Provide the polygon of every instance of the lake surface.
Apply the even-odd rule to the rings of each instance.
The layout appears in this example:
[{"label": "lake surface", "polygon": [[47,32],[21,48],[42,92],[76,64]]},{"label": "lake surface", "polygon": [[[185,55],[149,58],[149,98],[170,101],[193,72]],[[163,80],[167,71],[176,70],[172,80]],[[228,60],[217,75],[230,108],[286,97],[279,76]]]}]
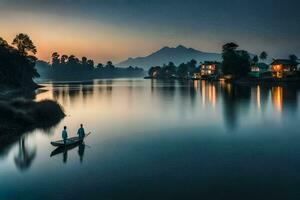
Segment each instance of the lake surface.
[{"label": "lake surface", "polygon": [[[57,100],[63,107],[67,115],[57,126],[47,130],[37,130],[23,135],[18,142],[0,151],[0,200],[25,199],[140,199],[290,199],[300,199],[300,193],[300,91],[297,87],[253,86],[235,86],[224,83],[211,83],[203,81],[186,82],[132,79],[116,79],[114,80],[97,80],[87,83],[52,83],[44,84],[47,91],[37,93],[36,100],[49,99]],[[69,136],[74,136],[81,122],[83,123],[87,132],[92,132],[83,145],[78,146],[73,149],[50,157],[51,152],[56,149],[50,145],[50,141],[60,139],[63,126],[67,125]]]}]

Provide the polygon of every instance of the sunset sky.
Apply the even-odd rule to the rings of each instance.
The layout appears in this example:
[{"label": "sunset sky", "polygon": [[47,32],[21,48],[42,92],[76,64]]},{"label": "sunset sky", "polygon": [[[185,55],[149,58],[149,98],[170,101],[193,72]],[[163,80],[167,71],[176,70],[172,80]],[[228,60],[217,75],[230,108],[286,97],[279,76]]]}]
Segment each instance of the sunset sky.
[{"label": "sunset sky", "polygon": [[244,49],[257,54],[264,50],[274,57],[284,58],[291,54],[297,54],[300,58],[300,17],[300,0],[232,0],[228,1],[206,0],[99,0],[25,0],[0,0],[0,36],[10,42],[17,33],[22,32],[29,34],[39,50],[37,56],[41,59],[48,60],[52,52],[57,51],[64,54],[74,54],[79,57],[84,55],[92,58],[97,62],[105,62],[109,60],[118,62],[129,57],[144,56],[164,46],[176,46],[180,44],[200,50],[211,52],[220,52],[222,44],[232,41],[236,42]]}]

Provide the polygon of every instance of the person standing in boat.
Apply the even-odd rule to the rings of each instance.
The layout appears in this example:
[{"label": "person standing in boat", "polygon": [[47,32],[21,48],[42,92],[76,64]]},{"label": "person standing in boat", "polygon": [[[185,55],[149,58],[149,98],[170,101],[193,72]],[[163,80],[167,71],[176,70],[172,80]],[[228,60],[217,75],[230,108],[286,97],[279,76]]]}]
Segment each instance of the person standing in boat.
[{"label": "person standing in boat", "polygon": [[83,124],[81,124],[79,129],[78,130],[77,134],[79,138],[79,139],[83,140],[85,136],[85,131],[83,127]]},{"label": "person standing in boat", "polygon": [[64,128],[62,132],[62,136],[64,143],[64,145],[66,145],[66,141],[68,137],[67,131],[67,127],[65,125]]}]

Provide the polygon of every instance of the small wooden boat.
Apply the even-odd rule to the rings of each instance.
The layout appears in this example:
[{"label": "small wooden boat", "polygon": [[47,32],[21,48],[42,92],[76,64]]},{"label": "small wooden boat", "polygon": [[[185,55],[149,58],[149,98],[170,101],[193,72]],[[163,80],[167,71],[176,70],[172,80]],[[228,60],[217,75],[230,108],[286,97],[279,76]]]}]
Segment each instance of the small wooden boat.
[{"label": "small wooden boat", "polygon": [[65,145],[64,140],[55,141],[51,142],[51,146],[52,145],[56,147],[61,147],[70,146],[82,143],[84,139],[85,138],[91,134],[92,133],[88,133],[88,135],[87,133],[83,139],[78,138],[80,137],[75,137],[69,138],[66,140],[66,144]]}]

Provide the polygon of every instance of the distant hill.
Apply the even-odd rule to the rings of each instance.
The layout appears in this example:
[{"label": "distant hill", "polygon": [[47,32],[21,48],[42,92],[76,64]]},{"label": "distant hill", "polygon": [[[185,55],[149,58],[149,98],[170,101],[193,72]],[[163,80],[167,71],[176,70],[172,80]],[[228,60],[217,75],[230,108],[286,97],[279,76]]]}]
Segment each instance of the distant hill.
[{"label": "distant hill", "polygon": [[145,57],[130,58],[117,64],[117,66],[121,67],[136,66],[141,67],[145,69],[149,69],[152,66],[154,66],[166,64],[170,62],[171,61],[176,65],[178,65],[184,62],[188,62],[192,59],[194,59],[199,62],[208,61],[221,61],[222,57],[221,58],[221,54],[215,53],[210,53],[204,52],[190,48],[185,47],[185,46],[180,45],[175,48],[169,47],[164,47],[161,49]]}]

